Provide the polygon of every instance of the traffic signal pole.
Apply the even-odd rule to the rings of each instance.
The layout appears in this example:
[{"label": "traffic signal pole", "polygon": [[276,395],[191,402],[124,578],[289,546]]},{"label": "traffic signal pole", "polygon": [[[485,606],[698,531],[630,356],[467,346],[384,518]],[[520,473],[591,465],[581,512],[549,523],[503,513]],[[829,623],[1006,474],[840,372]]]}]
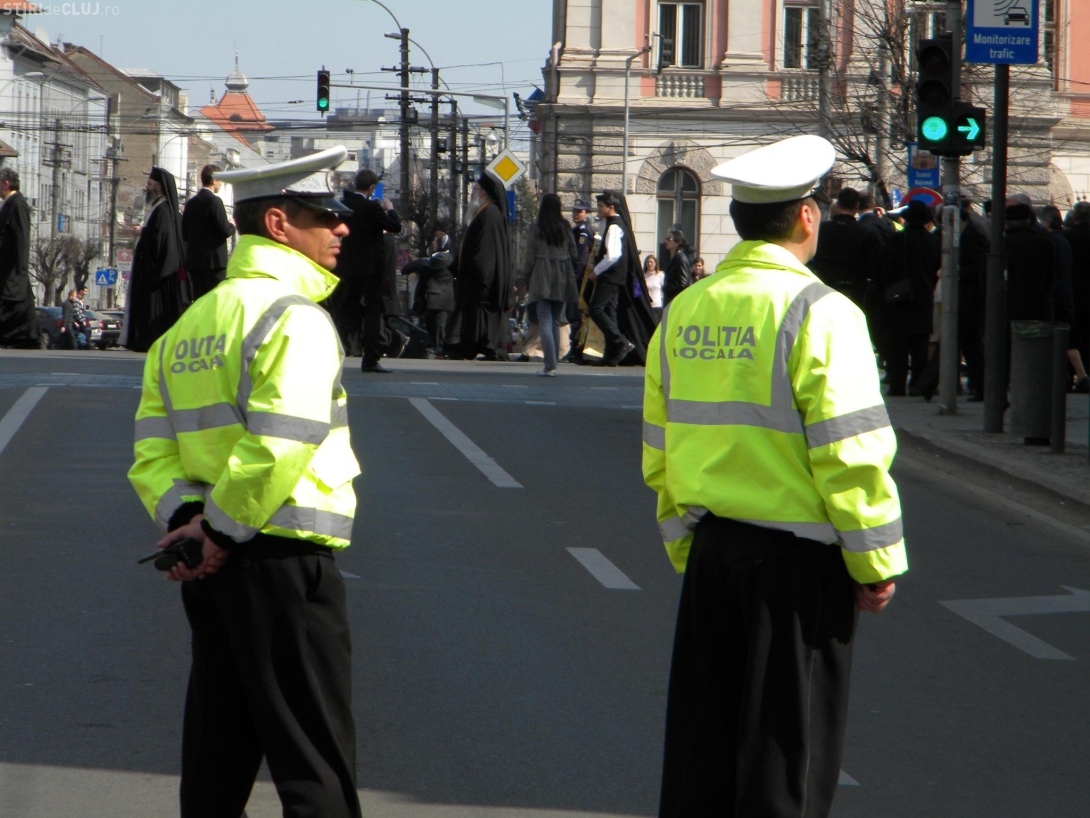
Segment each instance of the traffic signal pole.
[{"label": "traffic signal pole", "polygon": [[1007,400],[1006,292],[1004,274],[1007,262],[1005,249],[1004,214],[1006,191],[1009,108],[1010,66],[1006,64],[995,64],[993,138],[992,146],[993,156],[991,235],[987,266],[985,329],[984,432],[1001,434],[1004,430],[1004,416]]},{"label": "traffic signal pole", "polygon": [[[940,360],[939,402],[941,414],[956,415],[960,364],[958,330],[958,274],[960,235],[960,156],[946,156],[942,162],[942,246]],[[948,29],[952,33],[951,64],[952,89],[955,100],[960,100],[961,74],[961,0],[953,0],[947,3],[946,18]]]}]

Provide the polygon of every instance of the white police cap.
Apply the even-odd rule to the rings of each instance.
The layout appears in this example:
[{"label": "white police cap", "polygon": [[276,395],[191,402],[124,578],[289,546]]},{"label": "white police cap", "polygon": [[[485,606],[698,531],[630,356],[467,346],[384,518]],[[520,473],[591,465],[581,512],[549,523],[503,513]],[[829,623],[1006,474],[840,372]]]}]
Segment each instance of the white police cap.
[{"label": "white police cap", "polygon": [[292,198],[312,209],[338,214],[351,212],[347,207],[337,200],[332,171],[346,159],[348,150],[343,146],[338,146],[311,155],[288,161],[259,167],[215,173],[213,177],[233,186],[233,198],[235,203],[259,199],[286,197]]},{"label": "white police cap", "polygon": [[732,197],[737,201],[750,204],[770,204],[791,202],[807,197],[815,191],[821,179],[832,167],[836,159],[836,150],[829,141],[819,136],[803,135],[789,138],[755,150],[720,165],[710,171],[712,175],[732,184]]}]

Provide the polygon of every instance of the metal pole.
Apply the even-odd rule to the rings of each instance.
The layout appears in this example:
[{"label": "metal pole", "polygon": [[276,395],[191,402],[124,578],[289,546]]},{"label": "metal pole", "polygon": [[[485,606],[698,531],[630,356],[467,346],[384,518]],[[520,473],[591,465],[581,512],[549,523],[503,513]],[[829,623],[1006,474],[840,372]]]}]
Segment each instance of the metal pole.
[{"label": "metal pole", "polygon": [[879,44],[879,60],[878,73],[879,83],[877,113],[876,160],[877,190],[872,192],[881,191],[882,195],[874,198],[883,207],[888,207],[890,204],[885,195],[888,189],[889,169],[890,137],[891,128],[889,118],[888,64],[887,43],[882,39]]},{"label": "metal pole", "polygon": [[1054,329],[1052,359],[1052,391],[1050,430],[1050,444],[1052,453],[1062,454],[1065,448],[1066,430],[1066,395],[1068,379],[1068,365],[1067,354],[1069,329],[1065,326]]},{"label": "metal pole", "polygon": [[[462,125],[462,169],[461,182],[462,186],[461,195],[461,200],[462,204],[460,209],[462,214],[468,213],[469,208],[468,195],[470,174],[469,161],[469,123],[468,118],[463,118]],[[458,230],[460,234],[463,225],[460,221],[458,225]]]},{"label": "metal pole", "polygon": [[401,42],[400,53],[401,57],[400,78],[401,89],[400,98],[400,192],[398,206],[400,215],[410,218],[409,207],[411,202],[410,179],[410,146],[408,113],[410,105],[409,90],[409,28],[400,28]]},{"label": "metal pole", "polygon": [[636,53],[626,58],[625,63],[624,98],[622,153],[622,195],[628,195],[628,173],[627,169],[629,149],[629,89],[630,71],[632,62],[650,51],[651,45],[646,45]]},{"label": "metal pole", "polygon": [[[960,242],[960,210],[958,200],[960,181],[960,157],[946,157],[942,163],[942,181],[944,204],[942,216],[942,300],[940,346],[940,413],[948,415],[957,415],[957,394],[959,381],[958,304],[958,250]],[[961,2],[957,0],[947,3],[947,25],[953,35],[952,62],[952,77],[954,91],[960,99]]]},{"label": "metal pole", "polygon": [[1007,156],[1008,144],[1010,65],[996,64],[995,71],[993,131],[991,234],[987,268],[985,340],[984,432],[1002,433],[1004,429],[1004,415],[1007,403],[1007,354],[1006,289],[1004,275],[1006,264],[1004,213],[1006,194]]},{"label": "metal pole", "polygon": [[[422,249],[426,249],[425,238],[429,243],[434,232],[438,217],[439,197],[438,183],[439,171],[439,154],[438,150],[439,134],[439,95],[433,95],[431,110],[431,159],[429,179],[429,212],[425,234],[421,239]],[[439,90],[439,69],[432,67],[432,90]]]},{"label": "metal pole", "polygon": [[451,106],[448,154],[450,163],[450,195],[451,235],[456,231],[461,222],[460,201],[460,176],[457,169],[458,161],[458,107],[457,102],[453,97],[450,101]]},{"label": "metal pole", "polygon": [[818,22],[819,28],[817,45],[818,49],[818,134],[826,139],[829,135],[828,118],[829,79],[828,72],[831,59],[831,47],[828,29],[828,0],[818,0]]}]

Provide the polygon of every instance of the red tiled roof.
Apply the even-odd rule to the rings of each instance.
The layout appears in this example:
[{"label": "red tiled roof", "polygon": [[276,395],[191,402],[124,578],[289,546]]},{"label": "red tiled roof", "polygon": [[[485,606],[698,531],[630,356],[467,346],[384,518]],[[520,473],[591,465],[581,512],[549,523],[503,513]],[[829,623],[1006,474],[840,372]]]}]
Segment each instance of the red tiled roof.
[{"label": "red tiled roof", "polygon": [[0,139],[0,158],[13,158],[19,156],[18,151]]},{"label": "red tiled roof", "polygon": [[248,94],[227,92],[217,103],[203,107],[199,112],[224,130],[234,132],[264,132],[274,130],[273,126],[268,123]]}]

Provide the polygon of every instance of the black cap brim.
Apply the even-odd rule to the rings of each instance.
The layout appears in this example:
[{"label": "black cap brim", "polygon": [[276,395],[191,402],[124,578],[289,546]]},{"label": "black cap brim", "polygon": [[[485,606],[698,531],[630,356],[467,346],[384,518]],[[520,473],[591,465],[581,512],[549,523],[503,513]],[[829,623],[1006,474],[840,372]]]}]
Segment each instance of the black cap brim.
[{"label": "black cap brim", "polygon": [[350,215],[353,211],[337,199],[333,197],[307,196],[293,196],[292,199],[308,209],[318,212],[326,213],[340,217]]}]

